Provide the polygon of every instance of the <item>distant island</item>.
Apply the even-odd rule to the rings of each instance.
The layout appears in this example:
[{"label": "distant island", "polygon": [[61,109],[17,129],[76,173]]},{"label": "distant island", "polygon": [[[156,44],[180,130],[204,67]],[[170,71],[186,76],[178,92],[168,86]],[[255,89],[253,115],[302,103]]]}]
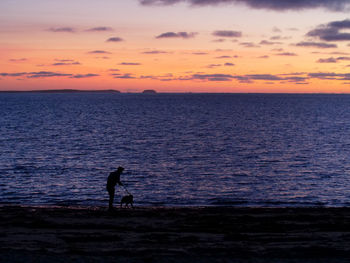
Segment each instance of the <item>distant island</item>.
[{"label": "distant island", "polygon": [[145,90],[141,93],[148,94],[155,94],[158,93],[154,90]]},{"label": "distant island", "polygon": [[52,90],[37,90],[19,91],[9,91],[11,90],[5,91],[0,91],[0,92],[7,93],[20,93],[24,92],[39,93],[86,93],[90,92],[97,93],[122,93],[118,90],[109,89],[107,90],[87,90],[69,89],[54,89]]}]

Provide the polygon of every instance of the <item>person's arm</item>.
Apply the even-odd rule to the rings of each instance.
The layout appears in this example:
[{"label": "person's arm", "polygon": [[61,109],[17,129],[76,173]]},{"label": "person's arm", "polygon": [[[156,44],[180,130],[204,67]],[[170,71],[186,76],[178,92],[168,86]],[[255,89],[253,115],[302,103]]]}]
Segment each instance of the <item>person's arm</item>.
[{"label": "person's arm", "polygon": [[123,183],[120,181],[117,183],[121,186],[123,186]]}]

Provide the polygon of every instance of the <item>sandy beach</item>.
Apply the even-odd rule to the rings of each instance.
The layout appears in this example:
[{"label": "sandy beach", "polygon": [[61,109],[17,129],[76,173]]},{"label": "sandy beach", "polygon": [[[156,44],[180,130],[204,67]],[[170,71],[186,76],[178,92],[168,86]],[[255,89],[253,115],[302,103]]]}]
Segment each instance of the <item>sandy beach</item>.
[{"label": "sandy beach", "polygon": [[350,257],[350,209],[346,208],[230,208],[216,207],[194,208],[151,208],[119,209],[112,213],[101,207],[88,208],[36,207],[4,206],[0,209],[0,262],[157,262],[347,262]]}]

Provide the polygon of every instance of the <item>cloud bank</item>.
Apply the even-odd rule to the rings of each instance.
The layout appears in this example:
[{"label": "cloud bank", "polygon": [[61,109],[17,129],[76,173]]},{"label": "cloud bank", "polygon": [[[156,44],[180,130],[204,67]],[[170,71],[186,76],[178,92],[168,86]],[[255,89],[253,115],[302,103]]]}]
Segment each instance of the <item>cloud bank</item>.
[{"label": "cloud bank", "polygon": [[349,6],[349,0],[139,0],[140,4],[148,6],[153,5],[171,5],[179,3],[187,3],[193,6],[214,6],[228,4],[242,4],[254,9],[265,9],[277,11],[296,10],[310,9],[317,8],[322,8],[333,11],[342,11],[346,10]]},{"label": "cloud bank", "polygon": [[318,26],[317,28],[310,31],[306,34],[306,36],[311,37],[318,38],[325,41],[350,41],[350,33],[340,31],[342,30],[346,30],[350,29],[350,19],[345,19],[347,20],[338,21],[334,21],[327,24]]}]

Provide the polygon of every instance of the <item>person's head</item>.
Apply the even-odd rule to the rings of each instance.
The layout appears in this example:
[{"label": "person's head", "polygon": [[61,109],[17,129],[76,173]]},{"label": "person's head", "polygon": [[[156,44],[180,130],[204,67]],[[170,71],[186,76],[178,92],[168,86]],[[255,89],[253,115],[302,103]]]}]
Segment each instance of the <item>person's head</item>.
[{"label": "person's head", "polygon": [[117,169],[117,171],[121,172],[125,169],[123,167],[119,166]]}]

